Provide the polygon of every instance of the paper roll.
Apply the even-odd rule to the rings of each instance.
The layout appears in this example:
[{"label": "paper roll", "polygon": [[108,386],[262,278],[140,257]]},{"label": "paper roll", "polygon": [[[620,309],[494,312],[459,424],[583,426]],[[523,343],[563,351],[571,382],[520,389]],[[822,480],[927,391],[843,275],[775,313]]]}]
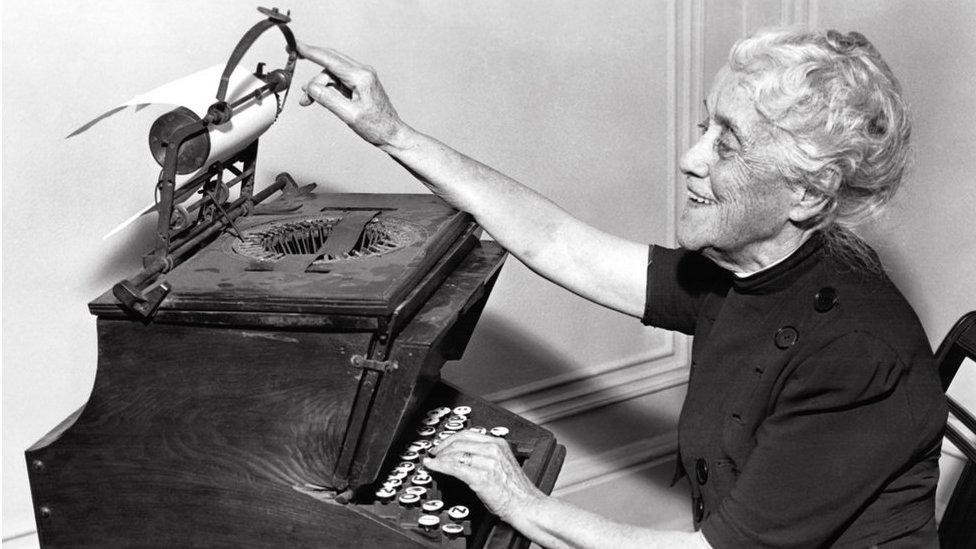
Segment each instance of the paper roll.
[{"label": "paper roll", "polygon": [[[206,133],[198,133],[187,138],[180,145],[176,163],[176,174],[183,175],[199,171],[215,162],[225,160],[251,143],[265,131],[274,121],[277,111],[275,97],[267,97],[260,98],[251,98],[235,108],[233,116],[226,124],[210,127]],[[165,166],[166,154],[172,154],[166,144],[174,139],[174,133],[187,126],[200,128],[201,117],[186,107],[180,107],[164,114],[155,121],[149,132],[149,144],[152,155],[160,166]]]},{"label": "paper roll", "polygon": [[[216,94],[225,65],[221,64],[197,72],[131,98],[90,121],[70,134],[69,138],[87,131],[97,123],[133,106],[137,111],[151,104],[172,105],[188,109],[201,118],[206,115],[208,107],[216,101]],[[277,95],[271,94],[259,99],[250,99],[234,110],[231,120],[224,124],[209,129],[208,134],[210,152],[201,169],[177,178],[177,187],[190,180],[214,162],[225,160],[251,143],[273,124],[277,115]],[[231,75],[225,100],[231,104],[264,85],[263,81],[244,68],[237,66]],[[150,204],[108,233],[104,238],[111,236],[143,215],[155,209],[155,204]]]},{"label": "paper roll", "polygon": [[[137,110],[151,104],[176,105],[188,109],[201,118],[207,114],[208,107],[216,101],[215,95],[225,65],[215,65],[136,96],[102,114],[71,133],[68,137],[72,137],[86,131],[99,122],[131,106],[135,106]],[[277,97],[272,94],[259,99],[251,99],[235,109],[232,119],[225,124],[211,128],[208,134],[211,152],[202,166],[207,166],[213,162],[223,160],[244,148],[272,125],[277,115]],[[238,65],[230,76],[226,99],[229,104],[236,101],[264,85],[263,81]]]},{"label": "paper roll", "polygon": [[[262,98],[250,100],[235,110],[231,120],[224,124],[214,127],[209,131],[210,145],[210,154],[203,166],[207,166],[214,162],[224,160],[241,150],[260,136],[275,122],[277,114],[277,98],[275,94],[270,94]],[[235,99],[228,99],[229,103]],[[253,75],[247,74],[253,79]]]}]

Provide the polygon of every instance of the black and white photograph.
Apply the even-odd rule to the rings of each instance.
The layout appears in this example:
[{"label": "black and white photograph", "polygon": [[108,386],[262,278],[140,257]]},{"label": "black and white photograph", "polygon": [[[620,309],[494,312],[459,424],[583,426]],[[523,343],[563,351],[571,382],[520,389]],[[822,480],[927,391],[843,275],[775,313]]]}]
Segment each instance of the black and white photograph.
[{"label": "black and white photograph", "polygon": [[300,547],[494,549],[563,548],[976,548],[976,3],[965,0],[401,0],[253,2],[241,0],[10,0],[2,3],[2,149],[2,549],[62,548]]}]

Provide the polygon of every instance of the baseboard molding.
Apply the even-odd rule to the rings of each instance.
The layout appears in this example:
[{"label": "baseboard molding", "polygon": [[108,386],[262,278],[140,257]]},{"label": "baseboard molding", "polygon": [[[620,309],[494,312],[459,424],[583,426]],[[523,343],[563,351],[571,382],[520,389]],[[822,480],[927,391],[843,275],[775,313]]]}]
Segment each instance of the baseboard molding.
[{"label": "baseboard molding", "polygon": [[673,334],[662,346],[648,350],[638,356],[625,358],[580,368],[575,368],[571,371],[513,387],[506,388],[482,396],[486,399],[496,403],[515,400],[582,380],[601,375],[607,375],[639,365],[664,359],[675,354],[676,344]]},{"label": "baseboard molding", "polygon": [[2,543],[4,547],[35,547],[39,546],[39,541],[36,529],[32,529],[2,537]]},{"label": "baseboard molding", "polygon": [[944,439],[942,450],[942,454],[951,458],[961,461],[965,461],[968,459],[957,446],[947,439]]},{"label": "baseboard molding", "polygon": [[567,458],[553,492],[553,496],[560,496],[583,490],[595,485],[610,481],[625,475],[674,459],[677,448],[677,431],[672,431],[650,438],[641,440],[604,452]]},{"label": "baseboard molding", "polygon": [[654,357],[563,383],[542,385],[528,391],[522,390],[507,398],[498,394],[489,395],[487,399],[538,424],[545,424],[599,408],[687,384],[688,376],[686,353],[671,351],[661,357]]}]

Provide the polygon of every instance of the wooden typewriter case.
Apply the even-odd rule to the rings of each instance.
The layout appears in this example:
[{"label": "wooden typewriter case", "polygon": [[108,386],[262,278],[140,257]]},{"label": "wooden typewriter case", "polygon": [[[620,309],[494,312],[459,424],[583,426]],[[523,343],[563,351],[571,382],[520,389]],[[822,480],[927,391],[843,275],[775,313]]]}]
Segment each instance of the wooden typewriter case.
[{"label": "wooden typewriter case", "polygon": [[[89,402],[26,452],[40,542],[44,546],[216,546],[511,547],[527,545],[513,530],[489,516],[472,525],[470,535],[458,541],[430,535],[377,511],[380,507],[362,497],[396,453],[395,442],[409,437],[418,413],[445,400],[472,404],[484,418],[511,426],[513,445],[520,445],[525,472],[545,491],[551,490],[564,453],[550,432],[477,398],[464,395],[438,381],[443,362],[461,357],[506,255],[495,243],[478,241],[479,230],[469,217],[430,195],[319,194],[302,201],[298,209],[270,207],[238,220],[239,235],[227,231],[163,277],[173,287],[150,322],[127,314],[109,291],[89,304],[97,318],[98,368]],[[310,249],[350,218],[363,230],[351,252],[340,257],[310,258]]]}]

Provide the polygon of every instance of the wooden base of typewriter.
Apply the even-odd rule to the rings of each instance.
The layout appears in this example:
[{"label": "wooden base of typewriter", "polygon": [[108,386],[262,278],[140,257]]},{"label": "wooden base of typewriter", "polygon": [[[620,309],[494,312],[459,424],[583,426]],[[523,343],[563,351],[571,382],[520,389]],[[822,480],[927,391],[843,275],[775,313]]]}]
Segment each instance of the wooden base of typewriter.
[{"label": "wooden base of typewriter", "polygon": [[26,452],[40,543],[46,547],[525,547],[528,541],[485,511],[466,487],[446,478],[435,478],[431,493],[449,505],[469,505],[465,535],[451,538],[438,529],[427,531],[417,524],[418,509],[374,501],[375,487],[398,461],[403,445],[416,437],[416,420],[432,407],[470,405],[472,425],[505,426],[527,473],[546,493],[551,489],[565,454],[550,432],[474,396],[464,395],[438,381],[443,361],[461,356],[504,258],[504,252],[492,243],[479,243],[455,261],[453,270],[387,345],[395,370],[379,372],[357,365],[356,355],[373,357],[379,331],[358,325],[356,318],[305,314],[167,310],[165,301],[154,322],[143,322],[113,308],[109,293],[91,305],[98,315],[99,363],[94,387],[88,403]]}]

